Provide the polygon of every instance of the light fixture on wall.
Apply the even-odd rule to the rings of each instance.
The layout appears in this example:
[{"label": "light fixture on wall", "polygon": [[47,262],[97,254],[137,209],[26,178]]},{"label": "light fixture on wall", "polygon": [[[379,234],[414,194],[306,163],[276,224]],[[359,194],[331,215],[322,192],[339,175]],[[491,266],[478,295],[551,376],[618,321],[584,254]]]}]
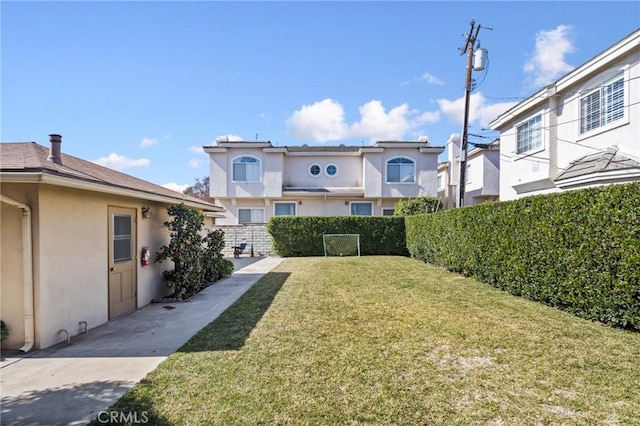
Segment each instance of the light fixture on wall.
[{"label": "light fixture on wall", "polygon": [[302,201],[300,201],[302,200],[298,201],[298,205],[302,205]]},{"label": "light fixture on wall", "polygon": [[151,217],[151,212],[150,207],[142,207],[142,216],[147,219]]}]

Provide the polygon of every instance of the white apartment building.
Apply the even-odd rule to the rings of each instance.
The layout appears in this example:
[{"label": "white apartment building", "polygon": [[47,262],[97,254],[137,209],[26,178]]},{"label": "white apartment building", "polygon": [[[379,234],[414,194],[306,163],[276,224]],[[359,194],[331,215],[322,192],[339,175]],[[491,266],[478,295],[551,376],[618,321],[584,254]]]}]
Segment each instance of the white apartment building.
[{"label": "white apartment building", "polygon": [[640,30],[636,30],[606,50],[496,118],[491,124],[491,128],[500,131],[500,200],[509,200],[525,196],[598,185],[629,182],[640,179]]}]

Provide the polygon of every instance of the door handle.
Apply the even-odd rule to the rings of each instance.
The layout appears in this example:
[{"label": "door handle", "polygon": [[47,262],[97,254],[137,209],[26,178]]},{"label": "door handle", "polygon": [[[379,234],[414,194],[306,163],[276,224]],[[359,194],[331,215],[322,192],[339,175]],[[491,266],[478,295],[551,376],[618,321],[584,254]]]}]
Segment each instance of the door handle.
[{"label": "door handle", "polygon": [[116,268],[115,267],[111,267],[110,270],[112,272],[116,271]]}]

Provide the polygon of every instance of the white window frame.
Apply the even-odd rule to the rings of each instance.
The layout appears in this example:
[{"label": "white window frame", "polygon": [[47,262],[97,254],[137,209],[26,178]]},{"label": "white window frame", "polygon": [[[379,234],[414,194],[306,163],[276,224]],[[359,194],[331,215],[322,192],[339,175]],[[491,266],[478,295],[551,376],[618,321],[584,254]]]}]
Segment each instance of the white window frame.
[{"label": "white window frame", "polygon": [[[325,175],[331,178],[337,177],[339,173],[339,169],[338,166],[334,163],[328,163],[324,168]],[[335,167],[335,171],[336,170],[334,174],[330,174],[327,170],[331,167]]]},{"label": "white window frame", "polygon": [[[320,164],[316,163],[311,163],[313,164],[309,165],[308,171],[309,175],[315,178],[319,177],[322,174],[323,170],[322,166]],[[318,172],[317,174],[313,174],[311,171],[311,170],[313,167],[317,167],[319,171]]]},{"label": "white window frame", "polygon": [[[416,161],[412,158],[401,156],[396,156],[386,161],[386,165],[385,169],[386,175],[386,183],[391,184],[416,184]],[[397,165],[402,172],[402,165],[408,165],[409,161],[412,166],[411,181],[403,181],[401,175],[398,181],[393,181],[389,180],[389,169],[390,163],[395,160],[406,160],[407,163],[397,163],[391,165]]]},{"label": "white window frame", "polygon": [[[274,206],[273,213],[274,216],[295,216],[298,214],[297,211],[297,207],[298,203],[295,201],[280,201],[278,202],[274,202]],[[293,214],[291,215],[287,214],[287,215],[276,214],[276,206],[281,204],[285,204],[289,205],[289,204],[293,205]]]},{"label": "white window frame", "polygon": [[[350,202],[349,203],[349,214],[355,216],[373,216],[374,213],[373,208],[373,202],[363,201],[352,201]],[[371,209],[371,214],[367,215],[358,215],[353,213],[352,210],[352,206],[355,204],[369,204]]]},{"label": "white window frame", "polygon": [[[626,112],[626,108],[628,96],[628,89],[624,71],[617,71],[615,75],[606,79],[602,80],[595,86],[585,90],[580,94],[579,105],[579,135],[583,135],[597,133],[628,122],[628,115]],[[613,90],[614,99],[608,99],[610,90]],[[591,107],[598,110],[590,114],[587,110]],[[590,104],[589,98],[593,98],[593,105]]]},{"label": "white window frame", "polygon": [[[238,224],[245,224],[258,223],[260,224],[265,223],[265,209],[261,207],[238,207],[237,210],[237,218]],[[253,221],[253,213],[251,213],[252,219],[251,221],[247,222],[241,222],[240,217],[240,212],[241,210],[260,211],[261,211],[262,215],[262,221],[258,222],[259,221]]]},{"label": "white window frame", "polygon": [[445,183],[445,178],[444,173],[438,173],[437,176],[437,185],[438,185],[437,189],[440,190],[444,190],[445,188],[444,181]]},{"label": "white window frame", "polygon": [[[232,161],[232,168],[231,172],[232,176],[232,182],[236,183],[236,182],[240,183],[249,182],[249,183],[256,182],[260,182],[262,174],[262,160],[252,155],[244,154],[246,155],[242,155],[235,157]],[[237,180],[235,174],[235,170],[236,164],[241,165],[239,164],[245,165],[245,168],[247,164],[257,164],[257,180],[249,179],[241,180]],[[257,161],[255,162],[248,162],[246,163],[239,161],[245,158],[250,158]],[[245,171],[245,176],[247,175],[246,170]]]},{"label": "white window frame", "polygon": [[[395,209],[392,207],[383,207],[381,210],[382,217],[383,216],[393,216]],[[389,212],[390,210],[391,214],[385,215],[385,212]]]},{"label": "white window frame", "polygon": [[[540,151],[544,149],[543,131],[543,117],[541,113],[531,118],[516,125],[515,130],[516,135],[515,138],[516,147],[515,151],[517,156],[523,156]],[[526,127],[529,129],[523,130],[528,132],[527,137],[528,140],[526,145],[523,143],[521,147],[519,142],[520,136],[520,130]],[[536,133],[538,138],[538,143],[534,146],[531,140],[536,137]],[[537,124],[537,126],[532,129],[530,128]]]}]

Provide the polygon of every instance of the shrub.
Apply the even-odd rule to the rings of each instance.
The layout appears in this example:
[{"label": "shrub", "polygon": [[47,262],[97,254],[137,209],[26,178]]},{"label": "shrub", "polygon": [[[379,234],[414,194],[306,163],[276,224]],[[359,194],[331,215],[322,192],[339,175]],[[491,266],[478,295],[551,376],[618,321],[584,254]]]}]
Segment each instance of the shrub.
[{"label": "shrub", "polygon": [[362,255],[396,255],[407,256],[408,254],[405,244],[405,225],[402,217],[343,216],[330,217],[324,216],[272,216],[267,225],[267,231],[272,235],[273,249],[279,256],[324,256],[322,234],[360,234],[360,249]]},{"label": "shrub", "polygon": [[4,321],[0,320],[0,341],[4,341],[9,335],[9,330]]},{"label": "shrub", "polygon": [[431,213],[442,210],[443,206],[439,198],[424,196],[426,197],[411,198],[399,200],[394,207],[394,215],[399,216],[406,216],[420,214]]},{"label": "shrub", "polygon": [[203,263],[204,273],[204,281],[209,283],[214,282],[222,278],[229,276],[233,271],[234,267],[233,262],[223,258],[222,251],[224,247],[224,232],[221,230],[210,230],[204,238],[203,240],[204,244]]},{"label": "shrub", "polygon": [[513,294],[551,305],[588,319],[597,320],[613,326],[640,330],[640,182],[528,197],[512,201],[478,205],[427,215],[406,217],[407,247],[412,256],[431,263],[442,265],[455,272],[474,276],[483,281]]}]

